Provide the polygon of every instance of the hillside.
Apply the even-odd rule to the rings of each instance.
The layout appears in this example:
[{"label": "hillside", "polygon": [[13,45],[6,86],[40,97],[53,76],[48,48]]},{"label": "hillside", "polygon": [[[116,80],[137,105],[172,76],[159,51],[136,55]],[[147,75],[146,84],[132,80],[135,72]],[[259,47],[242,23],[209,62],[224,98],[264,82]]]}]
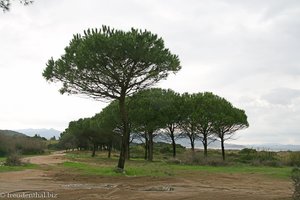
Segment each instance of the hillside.
[{"label": "hillside", "polygon": [[15,130],[21,133],[25,134],[32,137],[33,136],[36,134],[46,138],[49,139],[54,136],[58,139],[60,135],[61,131],[60,131],[53,129],[21,129],[19,130]]},{"label": "hillside", "polygon": [[0,130],[0,134],[10,136],[18,136],[25,137],[28,136],[24,134],[16,131],[8,130]]}]

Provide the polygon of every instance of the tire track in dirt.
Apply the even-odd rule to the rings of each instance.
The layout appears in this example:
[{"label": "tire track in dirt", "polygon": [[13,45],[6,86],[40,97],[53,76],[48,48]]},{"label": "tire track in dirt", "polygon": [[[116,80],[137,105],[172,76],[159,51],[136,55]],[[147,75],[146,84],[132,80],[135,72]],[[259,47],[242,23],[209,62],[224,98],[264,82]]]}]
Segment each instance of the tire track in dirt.
[{"label": "tire track in dirt", "polygon": [[71,199],[91,200],[96,199],[112,199],[119,200],[128,199],[137,200],[141,199],[162,200],[178,200],[182,199],[201,200],[213,200],[217,199],[228,200],[279,200],[290,199],[292,192],[292,183],[288,180],[279,180],[253,174],[246,175],[238,174],[219,174],[200,172],[198,171],[184,174],[179,177],[103,177],[97,176],[95,177],[81,176],[73,174],[65,170],[59,170],[54,166],[65,161],[64,152],[56,152],[50,155],[29,157],[25,159],[32,163],[42,165],[41,169],[33,169],[21,171],[0,173],[0,199],[6,199],[1,197],[1,193],[22,194],[22,193],[29,194],[36,192],[41,193],[51,192],[57,195],[55,199],[62,199],[66,200]]}]

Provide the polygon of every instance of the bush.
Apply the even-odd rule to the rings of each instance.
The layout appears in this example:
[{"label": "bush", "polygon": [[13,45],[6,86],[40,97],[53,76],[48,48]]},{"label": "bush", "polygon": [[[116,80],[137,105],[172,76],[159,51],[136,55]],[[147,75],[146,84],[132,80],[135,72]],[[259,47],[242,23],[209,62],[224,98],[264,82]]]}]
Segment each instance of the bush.
[{"label": "bush", "polygon": [[160,150],[159,149],[160,153],[165,154],[169,154],[173,152],[173,150],[171,146],[169,145],[167,146],[163,146]]},{"label": "bush", "polygon": [[166,161],[168,162],[166,163],[171,164],[181,164],[181,160],[174,158],[172,158]]},{"label": "bush", "polygon": [[257,150],[250,148],[245,148],[241,150],[240,149],[239,154],[244,155],[256,154],[257,152]]},{"label": "bush", "polygon": [[222,158],[218,155],[214,156],[210,156],[205,158],[203,154],[202,153],[204,152],[196,151],[194,152],[188,151],[183,154],[179,156],[183,164],[193,165],[197,165],[216,166],[223,166],[228,165],[228,162],[222,160]]},{"label": "bush", "polygon": [[242,149],[239,153],[239,158],[236,160],[243,163],[253,164],[252,165],[258,166],[260,165],[277,167],[275,166],[281,166],[281,164],[277,157],[277,153],[269,151],[257,151],[254,149],[244,148],[246,149]]},{"label": "bush", "polygon": [[292,166],[295,166],[300,167],[300,152],[291,152],[289,157],[290,161],[290,163],[288,163]]},{"label": "bush", "polygon": [[296,200],[300,200],[300,169],[298,168],[294,168],[292,171],[292,175],[291,177],[293,181],[294,188],[293,199]]},{"label": "bush", "polygon": [[22,165],[22,163],[20,155],[17,153],[13,153],[9,155],[6,160],[5,165],[10,166],[18,166]]}]

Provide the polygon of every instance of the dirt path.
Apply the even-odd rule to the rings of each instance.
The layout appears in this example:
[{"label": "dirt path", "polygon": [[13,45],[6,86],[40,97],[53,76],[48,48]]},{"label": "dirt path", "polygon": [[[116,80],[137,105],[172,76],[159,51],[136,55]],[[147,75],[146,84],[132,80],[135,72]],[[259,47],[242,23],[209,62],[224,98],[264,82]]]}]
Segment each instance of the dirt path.
[{"label": "dirt path", "polygon": [[129,199],[136,200],[141,199],[162,200],[178,200],[182,199],[209,200],[221,199],[224,200],[267,200],[284,199],[288,200],[292,193],[292,186],[289,180],[279,180],[256,175],[252,174],[248,175],[232,174],[216,174],[201,172],[197,172],[186,174],[182,177],[159,178],[149,177],[90,177],[73,175],[63,170],[59,170],[53,166],[65,161],[63,153],[58,152],[51,155],[43,156],[37,156],[28,158],[31,163],[42,165],[42,169],[29,170],[14,172],[0,173],[0,199],[22,199],[17,197],[23,197],[23,199],[63,199],[65,200],[72,199],[84,200],[103,199]]},{"label": "dirt path", "polygon": [[64,158],[65,153],[62,151],[58,151],[48,155],[36,156],[25,158],[24,160],[34,164],[45,165],[51,165],[61,163],[62,163],[67,160],[65,159]]}]

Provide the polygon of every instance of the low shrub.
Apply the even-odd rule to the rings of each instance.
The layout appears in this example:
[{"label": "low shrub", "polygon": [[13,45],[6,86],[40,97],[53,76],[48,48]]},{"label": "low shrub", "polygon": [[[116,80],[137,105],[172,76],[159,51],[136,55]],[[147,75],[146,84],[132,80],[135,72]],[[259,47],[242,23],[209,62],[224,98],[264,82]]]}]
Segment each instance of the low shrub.
[{"label": "low shrub", "polygon": [[268,151],[258,151],[254,149],[244,148],[246,149],[242,149],[239,153],[239,157],[237,159],[238,163],[239,162],[250,164],[256,166],[262,166],[260,165],[276,167],[282,165],[280,161],[277,157],[277,153],[276,152]]},{"label": "low shrub", "polygon": [[224,166],[228,164],[225,160],[224,162],[220,156],[208,157],[203,157],[205,156],[201,153],[203,152],[186,152],[182,157],[182,163],[190,165],[199,165],[216,166]]},{"label": "low shrub", "polygon": [[21,156],[17,153],[11,153],[7,158],[5,162],[5,165],[10,166],[20,166],[22,165]]},{"label": "low shrub", "polygon": [[293,199],[296,200],[300,200],[300,168],[294,168],[292,171],[292,175],[291,177],[293,181],[294,188]]},{"label": "low shrub", "polygon": [[289,163],[291,166],[295,166],[300,167],[300,152],[290,152],[289,159],[290,160]]}]

